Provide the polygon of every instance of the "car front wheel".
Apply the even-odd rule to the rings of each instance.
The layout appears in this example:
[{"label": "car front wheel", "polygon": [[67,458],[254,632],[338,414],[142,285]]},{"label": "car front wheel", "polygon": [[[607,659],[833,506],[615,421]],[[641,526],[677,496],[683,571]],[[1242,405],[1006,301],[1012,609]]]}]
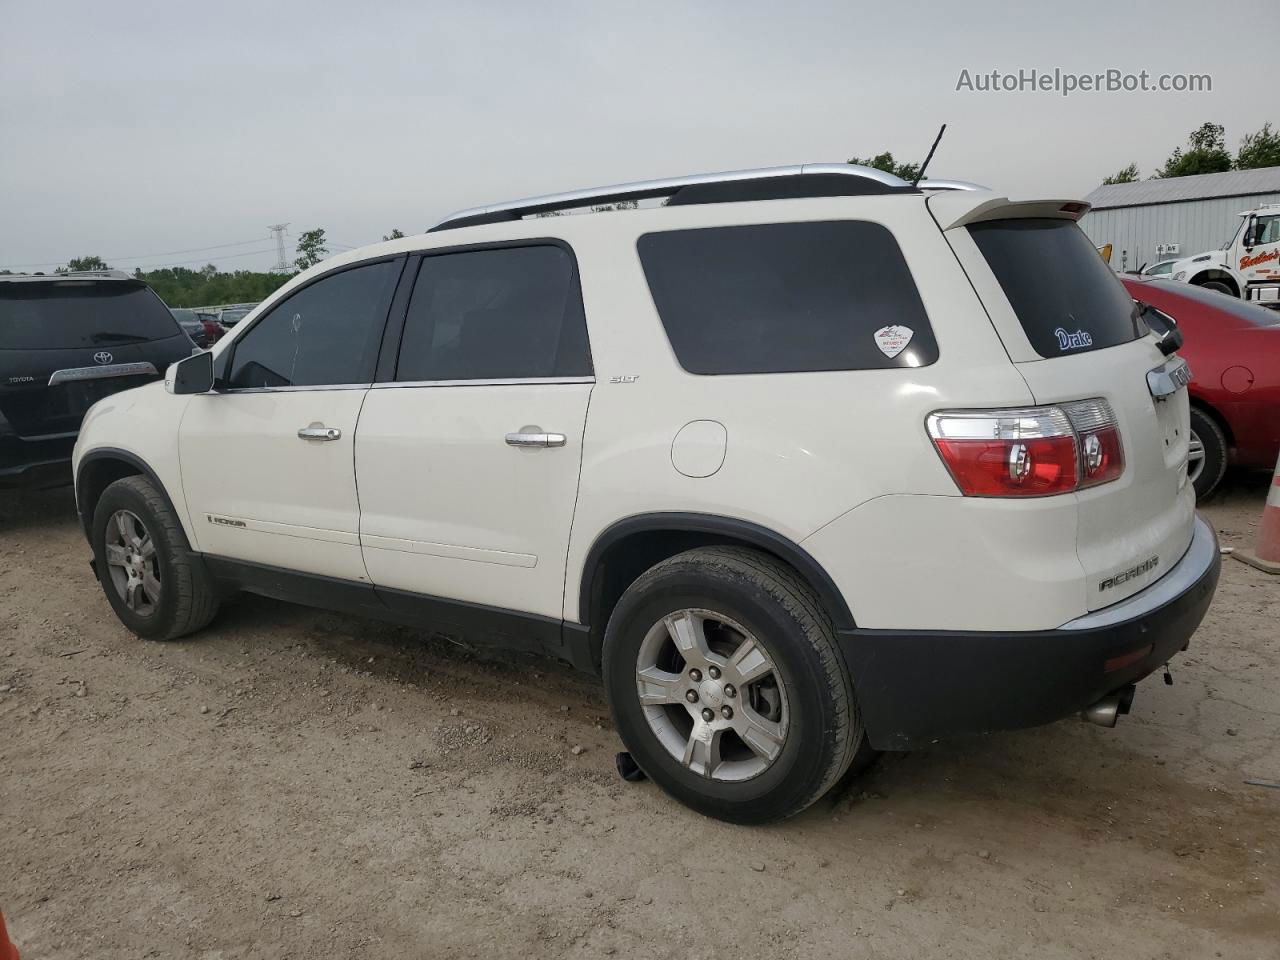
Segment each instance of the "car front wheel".
[{"label": "car front wheel", "polygon": [[190,550],[176,516],[153,484],[142,476],[130,476],[112,483],[103,493],[96,506],[92,526],[92,540],[97,576],[109,603],[122,623],[138,636],[148,639],[169,640],[188,634],[206,625],[216,613],[218,601],[217,589]]},{"label": "car front wheel", "polygon": [[793,816],[823,795],[850,765],[865,740],[850,677],[836,648],[834,630],[816,598],[791,569],[762,553],[735,547],[705,547],[677,555],[651,568],[625,592],[608,623],[603,654],[606,687],[613,716],[623,741],[642,770],[672,796],[703,814],[738,823],[761,823]]}]

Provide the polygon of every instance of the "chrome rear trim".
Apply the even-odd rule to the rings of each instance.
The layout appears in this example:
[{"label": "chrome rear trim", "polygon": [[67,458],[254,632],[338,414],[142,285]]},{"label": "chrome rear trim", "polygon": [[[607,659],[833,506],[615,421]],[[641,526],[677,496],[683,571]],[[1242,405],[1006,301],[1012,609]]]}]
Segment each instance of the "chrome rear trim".
[{"label": "chrome rear trim", "polygon": [[156,366],[149,362],[132,362],[134,363],[113,364],[88,367],[60,369],[51,374],[47,385],[51,386],[61,383],[83,381],[107,378],[140,375],[159,376]]}]

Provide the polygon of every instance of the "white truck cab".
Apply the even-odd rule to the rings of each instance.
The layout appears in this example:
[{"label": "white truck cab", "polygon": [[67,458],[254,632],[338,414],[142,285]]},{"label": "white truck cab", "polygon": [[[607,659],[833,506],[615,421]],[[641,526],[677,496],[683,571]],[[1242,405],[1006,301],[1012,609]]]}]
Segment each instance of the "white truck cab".
[{"label": "white truck cab", "polygon": [[1172,267],[1171,276],[1173,280],[1201,286],[1267,306],[1280,307],[1280,204],[1268,204],[1239,214],[1241,221],[1231,238],[1220,248],[1178,260]]},{"label": "white truck cab", "polygon": [[601,674],[619,735],[642,771],[695,810],[740,823],[794,815],[879,750],[908,749],[947,737],[1040,724],[1078,713],[1110,726],[1132,701],[1134,685],[1186,647],[1214,593],[1220,563],[1213,530],[1195,515],[1188,466],[1188,367],[1155,332],[1076,224],[1088,205],[1070,200],[1015,201],[973,185],[932,181],[917,186],[865,166],[818,164],[652,181],[487,206],[452,216],[428,232],[341,254],[293,278],[206,353],[174,366],[165,383],[116,395],[90,409],[75,452],[77,502],[106,600],[140,637],[169,640],[203,627],[241,589],[539,651]]}]

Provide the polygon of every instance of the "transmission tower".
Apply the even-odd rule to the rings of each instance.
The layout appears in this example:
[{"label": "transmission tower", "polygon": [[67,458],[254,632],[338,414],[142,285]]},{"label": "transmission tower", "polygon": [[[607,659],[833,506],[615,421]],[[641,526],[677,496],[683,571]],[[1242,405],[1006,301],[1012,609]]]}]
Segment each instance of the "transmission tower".
[{"label": "transmission tower", "polygon": [[289,223],[280,223],[271,225],[267,228],[275,235],[277,254],[277,263],[272,269],[278,272],[288,272],[291,266],[286,262],[285,245],[284,236]]}]

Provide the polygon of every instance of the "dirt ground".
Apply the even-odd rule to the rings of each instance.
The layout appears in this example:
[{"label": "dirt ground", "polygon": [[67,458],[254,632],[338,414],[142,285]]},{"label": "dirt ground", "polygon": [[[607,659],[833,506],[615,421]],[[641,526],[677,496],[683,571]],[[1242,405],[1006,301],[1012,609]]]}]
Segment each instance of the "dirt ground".
[{"label": "dirt ground", "polygon": [[[1280,957],[1280,790],[1244,784],[1245,778],[1280,779],[1280,581],[1228,560],[1217,597],[1191,649],[1174,663],[1172,688],[1153,678],[1141,684],[1132,715],[1111,731],[1074,721],[890,757],[795,820],[772,828],[736,828],[698,817],[648,784],[625,784],[612,768],[618,744],[596,683],[550,661],[482,656],[449,640],[257,598],[237,598],[202,635],[172,644],[141,643],[119,625],[94,582],[68,490],[0,495],[0,908],[25,958],[597,957],[601,956],[803,958],[1009,957],[1268,958]],[[1206,512],[1228,545],[1252,543],[1268,478],[1239,478]]]}]

